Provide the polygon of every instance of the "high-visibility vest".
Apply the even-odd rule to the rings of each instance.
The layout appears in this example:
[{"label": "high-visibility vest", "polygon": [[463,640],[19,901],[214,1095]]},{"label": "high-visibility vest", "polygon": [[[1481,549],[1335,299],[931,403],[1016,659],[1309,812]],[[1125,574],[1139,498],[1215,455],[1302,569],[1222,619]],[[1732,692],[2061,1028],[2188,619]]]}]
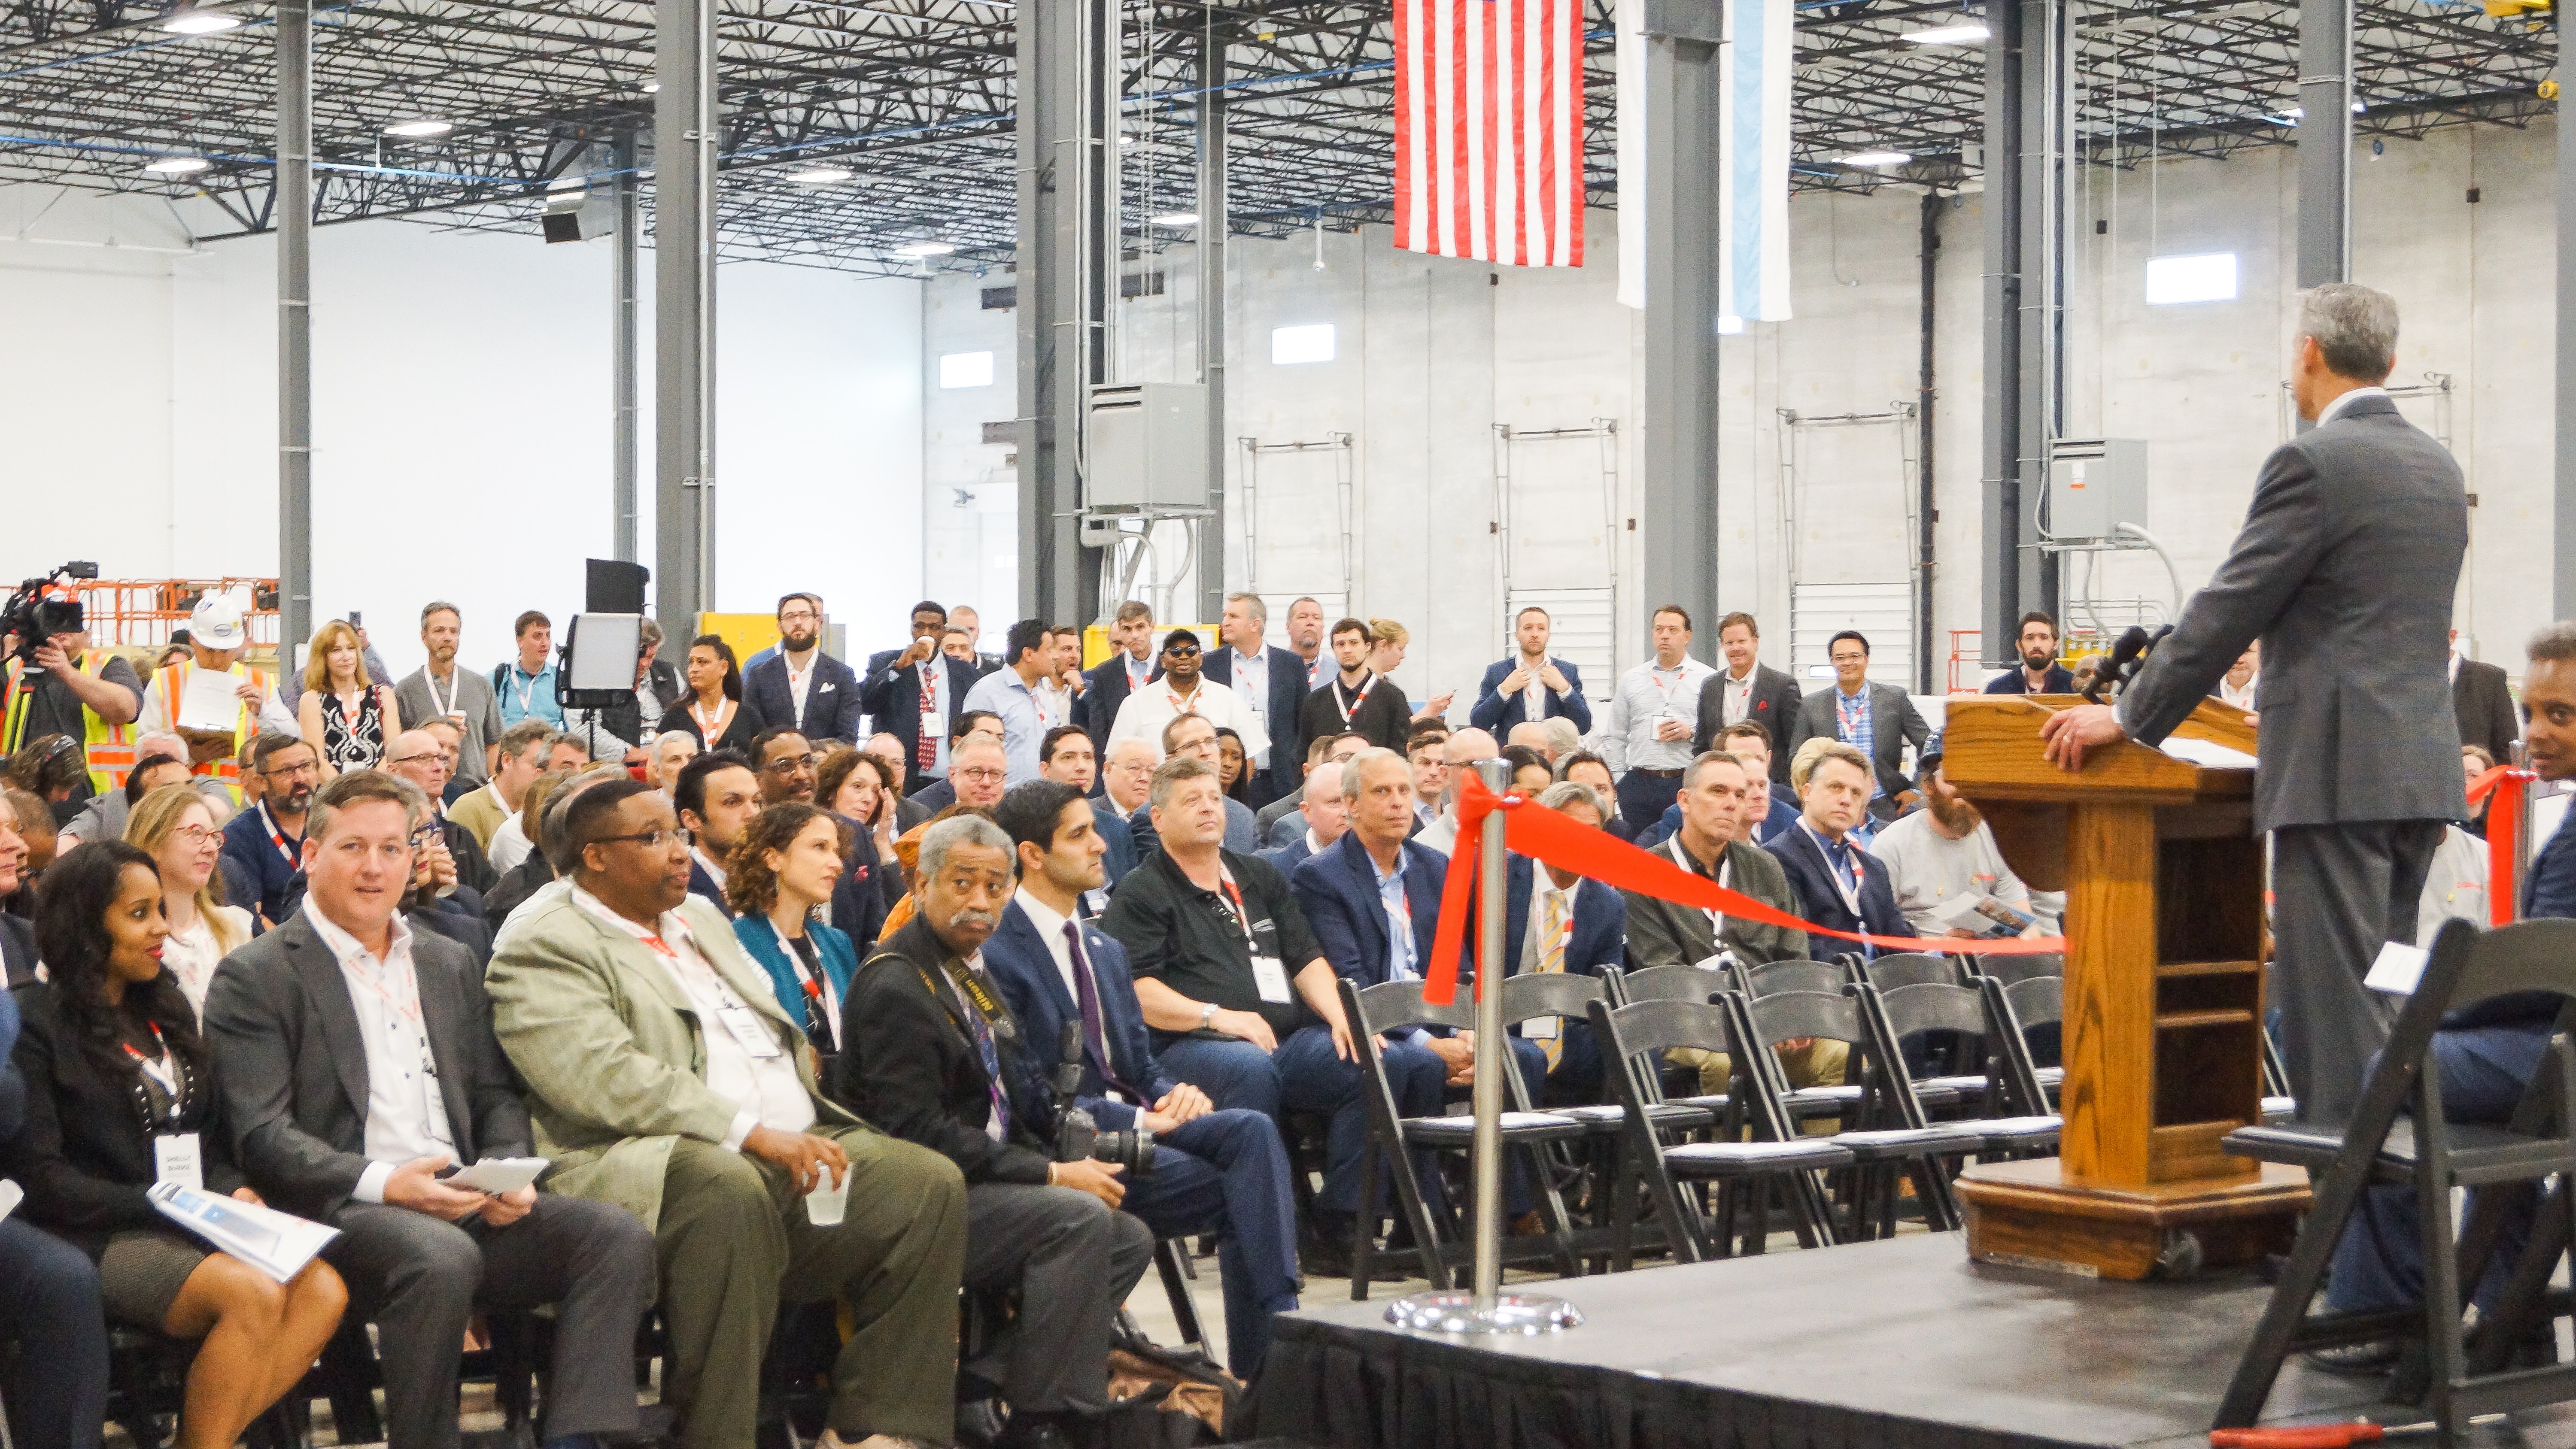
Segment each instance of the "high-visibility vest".
[{"label": "high-visibility vest", "polygon": [[[83,708],[85,757],[92,788],[98,795],[121,789],[137,758],[126,725],[109,724],[85,704]],[[7,663],[5,723],[0,723],[0,752],[14,754],[24,746],[34,689],[22,682],[23,661],[13,658]],[[99,676],[111,657],[104,650],[86,649],[75,667],[94,678]]]},{"label": "high-visibility vest", "polygon": [[[240,755],[257,728],[256,708],[246,702],[238,709],[234,732],[234,754],[230,758],[204,763],[191,763],[191,774],[221,780],[239,804]],[[190,676],[197,667],[192,659],[179,661],[159,671],[168,728],[176,730],[180,707]],[[224,673],[257,682],[265,695],[267,675],[237,662]]]}]

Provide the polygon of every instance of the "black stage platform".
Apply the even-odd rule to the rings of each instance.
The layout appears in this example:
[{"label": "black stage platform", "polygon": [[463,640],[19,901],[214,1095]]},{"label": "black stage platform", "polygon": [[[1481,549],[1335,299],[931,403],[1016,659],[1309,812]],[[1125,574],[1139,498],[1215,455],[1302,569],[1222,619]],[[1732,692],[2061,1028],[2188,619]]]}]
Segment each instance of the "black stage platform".
[{"label": "black stage platform", "polygon": [[[1912,1234],[1888,1241],[1527,1285],[1572,1300],[1589,1318],[1585,1327],[1543,1338],[1469,1340],[1395,1330],[1382,1319],[1391,1297],[1316,1305],[1282,1320],[1256,1389],[1248,1430],[1341,1449],[1954,1449],[2120,1446],[2163,1449],[2203,1446],[2214,1408],[2268,1296],[2267,1286],[2243,1272],[2189,1284],[2126,1284],[1969,1263],[1958,1234]],[[2293,1366],[2273,1394],[2266,1423],[2370,1417],[2394,1424],[2417,1416],[2376,1404],[2377,1379],[2347,1380]],[[2473,1445],[2576,1449],[2576,1404],[2522,1414],[2465,1437]]]}]

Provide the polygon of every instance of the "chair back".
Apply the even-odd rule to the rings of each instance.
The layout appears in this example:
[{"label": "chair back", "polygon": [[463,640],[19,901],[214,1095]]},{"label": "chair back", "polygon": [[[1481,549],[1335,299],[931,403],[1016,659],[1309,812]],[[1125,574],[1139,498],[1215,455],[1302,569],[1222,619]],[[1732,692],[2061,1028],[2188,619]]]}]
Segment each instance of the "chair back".
[{"label": "chair back", "polygon": [[1926,982],[1889,989],[1872,986],[1887,1029],[1896,1042],[1930,1031],[1954,1031],[1973,1036],[1985,1036],[1993,1029],[1982,993],[1961,985]]},{"label": "chair back", "polygon": [[[1726,1010],[1719,1004],[1673,999],[1651,999],[1614,1007],[1605,1000],[1591,1009],[1590,1019],[1601,1038],[1605,1060],[1628,1061],[1675,1046],[1724,1053],[1733,1051],[1733,1030]],[[1650,1076],[1645,1084],[1659,1089],[1646,1095],[1646,1100],[1660,1100],[1659,1082]]]},{"label": "chair back", "polygon": [[1581,973],[1524,973],[1503,980],[1500,1004],[1503,1023],[1507,1026],[1536,1018],[1552,1016],[1586,1022],[1591,1001],[1610,999],[1604,979]]},{"label": "chair back", "polygon": [[1715,994],[1735,987],[1728,973],[1691,965],[1675,964],[1625,971],[1616,978],[1617,1001],[1622,1005],[1647,1001],[1675,1001],[1705,1003]]},{"label": "chair back", "polygon": [[1974,958],[1976,974],[1993,977],[2008,985],[2036,978],[2053,977],[2062,978],[2064,974],[2064,959],[2062,955],[2052,954],[1985,955]]},{"label": "chair back", "polygon": [[1743,995],[1740,1021],[1748,1030],[1750,1040],[1758,1046],[1773,1046],[1792,1039],[1819,1038],[1840,1041],[1862,1048],[1873,1043],[1857,995],[1811,991],[1783,991],[1764,996]]},{"label": "chair back", "polygon": [[2028,1033],[2038,1027],[2063,1024],[2063,977],[2036,977],[2008,984],[1993,976],[1979,976],[1978,989],[1997,1029],[1988,1046],[2010,1089],[2016,1114],[2045,1115],[2051,1111],[2048,1094],[2040,1080],[2028,1042]]},{"label": "chair back", "polygon": [[1363,988],[1351,988],[1348,998],[1354,1013],[1350,1024],[1353,1037],[1368,1036],[1419,1026],[1436,1026],[1466,1030],[1474,1027],[1474,1006],[1470,993],[1462,989],[1450,1006],[1437,1006],[1424,1000],[1424,982],[1420,980],[1390,981]]},{"label": "chair back", "polygon": [[1939,984],[1964,987],[1965,969],[1953,958],[1927,953],[1892,953],[1859,964],[1859,977],[1883,993],[1920,984]]},{"label": "chair back", "polygon": [[2064,1018],[2064,978],[2060,976],[2040,976],[2009,983],[1998,981],[1997,990],[2010,1008],[2013,1023],[2024,1033],[2041,1026],[2062,1025]]},{"label": "chair back", "polygon": [[1849,979],[1842,966],[1810,960],[1783,960],[1736,968],[1738,988],[1749,996],[1765,996],[1788,992],[1817,993],[1839,996]]}]

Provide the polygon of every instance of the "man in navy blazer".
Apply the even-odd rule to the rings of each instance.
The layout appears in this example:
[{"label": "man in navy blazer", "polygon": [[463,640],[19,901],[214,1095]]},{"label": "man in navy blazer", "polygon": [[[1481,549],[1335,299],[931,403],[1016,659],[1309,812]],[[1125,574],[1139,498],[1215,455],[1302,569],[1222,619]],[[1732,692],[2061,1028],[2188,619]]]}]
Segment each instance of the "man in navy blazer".
[{"label": "man in navy blazer", "polygon": [[1146,1130],[1157,1134],[1152,1170],[1129,1181],[1123,1205],[1163,1237],[1212,1231],[1218,1234],[1230,1366],[1239,1377],[1255,1374],[1268,1345],[1272,1315],[1298,1307],[1294,1198],[1289,1160],[1272,1118],[1258,1110],[1213,1108],[1205,1091],[1174,1080],[1154,1054],[1121,943],[1075,915],[1080,897],[1103,886],[1105,844],[1088,803],[1073,784],[1043,779],[1013,788],[994,813],[1014,842],[1021,884],[981,954],[1022,1030],[1021,1059],[1049,1077],[1061,1062],[1066,1023],[1080,1023],[1084,1036],[1082,1079],[1075,1098],[1102,1130]]},{"label": "man in navy blazer", "polygon": [[[1245,704],[1258,712],[1270,740],[1268,763],[1256,762],[1251,787],[1255,809],[1298,788],[1304,761],[1304,745],[1299,723],[1306,691],[1306,662],[1292,651],[1263,644],[1267,608],[1255,593],[1228,594],[1218,635],[1228,647],[1208,655],[1202,669],[1204,678],[1233,688]],[[1248,677],[1257,670],[1261,677],[1256,681]],[[1257,695],[1248,687],[1258,683]]]},{"label": "man in navy blazer", "polygon": [[1160,663],[1153,646],[1154,627],[1150,605],[1131,599],[1120,604],[1108,632],[1112,647],[1111,656],[1085,672],[1086,686],[1075,703],[1075,721],[1083,725],[1092,740],[1096,758],[1105,764],[1108,758],[1108,738],[1120,707],[1129,695],[1160,674]]},{"label": "man in navy blazer", "polygon": [[1287,843],[1258,852],[1288,878],[1304,861],[1333,846],[1347,831],[1346,803],[1342,794],[1343,764],[1328,759],[1315,766],[1307,778],[1305,791],[1297,810],[1282,820],[1298,827]]},{"label": "man in navy blazer", "polygon": [[[905,765],[904,795],[911,795],[946,773],[948,740],[955,730],[964,697],[977,678],[972,667],[943,653],[940,646],[947,616],[943,606],[926,600],[915,605],[911,617],[912,643],[906,649],[879,651],[869,658],[867,675],[860,688],[860,703],[879,731],[892,734],[903,744]],[[925,670],[934,693],[930,713],[940,720],[931,767],[925,769],[920,759],[922,703]]]},{"label": "man in navy blazer", "polygon": [[[1571,719],[1579,731],[1590,733],[1593,713],[1582,692],[1578,671],[1571,661],[1547,655],[1552,623],[1545,609],[1533,605],[1520,610],[1514,623],[1519,655],[1488,666],[1470,713],[1470,725],[1501,737],[1512,724],[1561,716]],[[1539,697],[1536,713],[1531,712],[1530,695],[1534,686]]]},{"label": "man in navy blazer", "polygon": [[[1556,967],[1566,973],[1599,976],[1603,967],[1622,963],[1625,947],[1626,898],[1619,890],[1596,880],[1546,866],[1546,888],[1558,894],[1557,917],[1562,922]],[[1506,869],[1505,976],[1538,969],[1550,950],[1538,931],[1549,914],[1540,908],[1538,866],[1530,858],[1514,855]],[[1602,1074],[1600,1057],[1587,1023],[1567,1018],[1556,1025],[1562,1039],[1556,1063],[1545,1071],[1545,1097],[1533,1096],[1532,1106],[1601,1102]],[[1584,825],[1598,829],[1606,815],[1606,806],[1591,787],[1562,781],[1541,793],[1537,803]],[[1516,1047],[1537,1050],[1545,1060],[1545,1021],[1533,1021],[1516,1028]]]},{"label": "man in navy blazer", "polygon": [[[1849,836],[1865,820],[1872,786],[1868,758],[1848,743],[1832,742],[1812,760],[1806,777],[1798,782],[1804,807],[1799,820],[1766,847],[1784,869],[1805,921],[1831,929],[1903,938],[1913,934],[1895,899],[1889,868]],[[1849,942],[1849,947],[1871,955],[1871,948]]]},{"label": "man in navy blazer", "polygon": [[795,728],[810,741],[836,740],[853,746],[858,742],[862,711],[860,682],[854,671],[819,648],[824,609],[817,594],[790,593],[779,600],[776,617],[782,639],[778,649],[744,673],[744,697],[760,718],[773,726]]}]

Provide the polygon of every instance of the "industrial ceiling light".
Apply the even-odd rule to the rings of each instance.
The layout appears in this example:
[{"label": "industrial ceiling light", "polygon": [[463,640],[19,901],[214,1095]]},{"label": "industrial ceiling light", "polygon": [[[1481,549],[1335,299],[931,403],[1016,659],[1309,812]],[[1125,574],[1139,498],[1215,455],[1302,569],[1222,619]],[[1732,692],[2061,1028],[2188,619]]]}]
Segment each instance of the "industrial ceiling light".
[{"label": "industrial ceiling light", "polygon": [[1989,28],[1981,23],[1971,21],[1902,34],[1901,39],[1912,44],[1927,46],[1964,45],[1985,42],[1990,36]]},{"label": "industrial ceiling light", "polygon": [[929,257],[951,254],[959,250],[956,244],[942,241],[926,240],[906,244],[893,249],[893,254],[906,257]]},{"label": "industrial ceiling light", "polygon": [[1197,224],[1198,218],[1195,212],[1171,212],[1149,217],[1150,224],[1157,227],[1174,228],[1193,226]]},{"label": "industrial ceiling light", "polygon": [[1892,150],[1875,150],[1849,154],[1841,159],[1844,165],[1861,168],[1878,168],[1904,164],[1911,159],[1911,154]]},{"label": "industrial ceiling light", "polygon": [[823,185],[852,180],[854,173],[848,169],[824,166],[803,169],[788,173],[786,178],[789,182],[802,185]]},{"label": "industrial ceiling light", "polygon": [[163,32],[189,36],[214,34],[240,27],[243,22],[238,16],[222,11],[187,6],[175,11],[158,26]]},{"label": "industrial ceiling light", "polygon": [[205,158],[192,156],[172,156],[153,161],[142,169],[149,174],[174,177],[195,174],[209,169],[212,163]]},{"label": "industrial ceiling light", "polygon": [[447,135],[455,129],[454,123],[444,120],[429,118],[414,118],[394,122],[385,126],[382,131],[385,135],[402,138],[429,138]]}]

